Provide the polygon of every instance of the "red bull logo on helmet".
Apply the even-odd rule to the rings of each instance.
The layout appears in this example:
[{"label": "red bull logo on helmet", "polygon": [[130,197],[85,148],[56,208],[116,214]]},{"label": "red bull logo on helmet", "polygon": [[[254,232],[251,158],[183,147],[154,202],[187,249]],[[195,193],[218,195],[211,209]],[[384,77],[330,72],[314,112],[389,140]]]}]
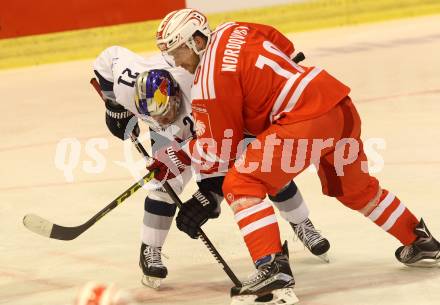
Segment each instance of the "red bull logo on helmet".
[{"label": "red bull logo on helmet", "polygon": [[162,107],[166,105],[168,98],[169,98],[168,93],[169,80],[165,78],[163,78],[157,90],[155,90],[153,98],[156,103],[159,106],[157,107]]}]

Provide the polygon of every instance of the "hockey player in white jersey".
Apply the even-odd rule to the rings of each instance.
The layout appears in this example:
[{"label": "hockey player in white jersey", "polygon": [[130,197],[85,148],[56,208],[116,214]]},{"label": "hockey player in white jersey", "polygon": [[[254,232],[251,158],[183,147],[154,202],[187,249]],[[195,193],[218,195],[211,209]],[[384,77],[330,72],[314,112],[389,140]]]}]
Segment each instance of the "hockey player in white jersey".
[{"label": "hockey player in white jersey", "polygon": [[[160,54],[144,58],[122,47],[114,46],[105,50],[98,56],[93,65],[94,71],[99,81],[106,103],[105,121],[108,128],[114,136],[124,140],[127,136],[126,128],[130,120],[136,120],[132,133],[139,136],[139,129],[136,118],[141,118],[147,122],[150,128],[150,137],[158,142],[165,139],[164,135],[172,138],[185,139],[192,136],[192,121],[189,111],[189,92],[192,79],[192,75],[180,68],[174,67]],[[161,250],[171,225],[176,207],[169,195],[159,185],[157,189],[150,191],[145,199],[140,255],[140,263],[143,273],[142,283],[156,289],[160,284],[160,279],[167,277],[167,268],[163,265],[161,257]],[[155,103],[149,105],[136,103],[135,98],[135,90],[137,81],[145,83],[149,75],[152,86],[156,86],[158,92],[151,92],[156,95]],[[191,173],[189,169],[179,177],[168,182],[179,195],[191,177]],[[161,94],[160,89],[168,91],[172,98],[165,102],[167,95],[157,96]],[[157,88],[162,83],[152,83],[168,78],[169,82],[163,82],[164,88]],[[168,133],[163,132],[162,127],[167,127]],[[160,143],[155,143],[152,147],[160,146]]]},{"label": "hockey player in white jersey", "polygon": [[[134,134],[139,135],[137,121],[134,125],[128,122],[139,118],[149,124],[152,143],[153,154],[161,148],[165,142],[159,143],[165,138],[183,141],[195,135],[194,126],[190,112],[190,92],[193,76],[183,69],[175,67],[172,62],[160,54],[144,58],[122,47],[114,46],[103,51],[94,62],[93,67],[106,101],[106,125],[113,135],[123,140],[128,137],[127,126],[131,126]],[[176,207],[169,195],[159,186],[156,190],[150,191],[145,200],[140,257],[140,265],[144,275],[141,283],[154,288],[160,286],[160,279],[167,277],[167,268],[162,264],[161,251],[176,211]],[[326,254],[330,246],[329,242],[316,230],[308,217],[309,211],[295,183],[291,181],[286,187],[270,199],[278,208],[282,217],[288,221],[299,238],[312,253],[328,261]],[[208,200],[214,207],[211,217],[217,217],[222,196],[221,188],[223,177],[205,178],[198,183],[200,188],[186,204],[197,206],[197,202],[203,199]],[[168,181],[179,195],[192,176],[188,166],[182,175]],[[181,219],[177,219],[178,227],[193,238],[197,236],[198,227],[193,227]]]}]

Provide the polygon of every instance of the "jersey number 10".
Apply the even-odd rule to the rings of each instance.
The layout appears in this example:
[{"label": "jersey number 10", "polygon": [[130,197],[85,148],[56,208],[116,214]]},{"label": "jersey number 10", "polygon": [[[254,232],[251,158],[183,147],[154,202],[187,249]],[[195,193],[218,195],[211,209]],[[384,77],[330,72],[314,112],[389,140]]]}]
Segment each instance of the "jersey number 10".
[{"label": "jersey number 10", "polygon": [[270,67],[275,73],[287,79],[291,79],[293,83],[304,71],[304,69],[295,63],[285,54],[278,49],[275,45],[268,41],[264,41],[263,44],[264,49],[270,53],[282,58],[284,60],[288,62],[298,73],[293,73],[283,68],[275,61],[260,54],[255,64],[256,68],[262,69],[266,65]]}]

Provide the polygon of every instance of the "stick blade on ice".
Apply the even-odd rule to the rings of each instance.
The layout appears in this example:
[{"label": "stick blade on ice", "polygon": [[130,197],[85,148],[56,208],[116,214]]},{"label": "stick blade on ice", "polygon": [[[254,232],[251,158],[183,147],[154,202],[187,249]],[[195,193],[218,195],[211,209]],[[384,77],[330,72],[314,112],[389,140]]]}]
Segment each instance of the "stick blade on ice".
[{"label": "stick blade on ice", "polygon": [[55,224],[35,214],[28,214],[24,216],[23,221],[24,226],[31,231],[42,236],[54,239],[63,240],[72,240],[79,236],[83,232],[91,225],[86,226],[85,224],[75,227],[66,227]]},{"label": "stick blade on ice", "polygon": [[31,231],[37,234],[41,235],[45,237],[50,237],[53,227],[53,223],[50,222],[46,220],[35,214],[28,214],[24,216],[23,221],[24,226]]},{"label": "stick blade on ice", "polygon": [[136,182],[115,199],[84,223],[77,226],[69,226],[69,227],[58,225],[35,214],[28,214],[24,216],[23,221],[24,226],[31,231],[39,235],[53,239],[63,240],[68,241],[76,238],[87,230],[103,217],[118,206],[144,185],[154,178],[154,172],[149,172],[141,179]]}]

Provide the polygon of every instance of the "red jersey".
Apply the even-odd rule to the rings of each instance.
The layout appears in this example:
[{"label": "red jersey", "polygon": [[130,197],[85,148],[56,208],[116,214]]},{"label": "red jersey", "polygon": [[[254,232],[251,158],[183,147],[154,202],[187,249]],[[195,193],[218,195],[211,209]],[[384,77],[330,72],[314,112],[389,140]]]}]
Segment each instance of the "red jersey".
[{"label": "red jersey", "polygon": [[214,32],[195,73],[194,83],[191,90],[192,108],[196,128],[197,138],[185,145],[184,149],[196,159],[202,159],[202,163],[207,161],[208,167],[202,168],[202,172],[212,173],[218,170],[226,172],[230,164],[236,157],[237,146],[246,132],[255,135],[260,133],[273,123],[288,124],[317,117],[327,112],[349,94],[350,89],[325,71],[316,67],[307,67],[296,64],[290,59],[295,49],[290,40],[274,28],[266,25],[238,22],[230,22],[219,26]]}]

